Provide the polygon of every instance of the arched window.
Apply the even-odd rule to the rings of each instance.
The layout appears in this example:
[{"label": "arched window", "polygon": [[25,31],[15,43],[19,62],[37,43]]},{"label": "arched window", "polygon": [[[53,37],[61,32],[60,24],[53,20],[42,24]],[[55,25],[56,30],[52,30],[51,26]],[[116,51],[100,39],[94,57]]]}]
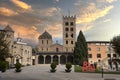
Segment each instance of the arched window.
[{"label": "arched window", "polygon": [[73,31],[73,28],[70,28],[70,31]]},{"label": "arched window", "polygon": [[66,39],[68,37],[68,33],[66,33]]},{"label": "arched window", "polygon": [[65,22],[65,26],[68,26],[70,24],[67,22]]},{"label": "arched window", "polygon": [[66,39],[66,44],[68,44],[68,41]]},{"label": "arched window", "polygon": [[71,21],[70,26],[73,26],[75,24],[72,22]]},{"label": "arched window", "polygon": [[56,48],[56,52],[59,52],[59,50],[60,49]]},{"label": "arched window", "polygon": [[65,28],[65,31],[69,31],[69,29],[67,28]]},{"label": "arched window", "polygon": [[71,35],[72,39],[73,37],[73,32]]}]

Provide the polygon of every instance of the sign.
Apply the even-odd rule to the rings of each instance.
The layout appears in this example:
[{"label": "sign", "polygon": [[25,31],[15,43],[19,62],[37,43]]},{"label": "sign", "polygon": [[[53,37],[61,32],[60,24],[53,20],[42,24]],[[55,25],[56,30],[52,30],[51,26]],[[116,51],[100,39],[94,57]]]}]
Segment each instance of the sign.
[{"label": "sign", "polygon": [[86,61],[83,62],[82,71],[95,71],[95,67],[92,65],[91,65]]}]

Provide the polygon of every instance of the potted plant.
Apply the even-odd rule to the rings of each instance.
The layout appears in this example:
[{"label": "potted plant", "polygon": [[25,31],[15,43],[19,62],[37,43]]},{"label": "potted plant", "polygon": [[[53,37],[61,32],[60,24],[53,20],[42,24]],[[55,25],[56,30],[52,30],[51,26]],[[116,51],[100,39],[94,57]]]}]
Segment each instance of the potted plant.
[{"label": "potted plant", "polygon": [[18,62],[15,64],[15,69],[16,67],[15,71],[17,72],[21,72],[22,69],[21,68],[22,65]]},{"label": "potted plant", "polygon": [[55,68],[57,67],[55,62],[54,62],[52,63],[51,63],[50,67],[51,67],[50,71],[52,72],[56,72],[56,69]]},{"label": "potted plant", "polygon": [[5,72],[7,68],[7,64],[6,61],[1,61],[0,64],[0,68],[1,72]]},{"label": "potted plant", "polygon": [[65,71],[67,72],[71,72],[72,64],[70,63],[66,63],[66,67]]}]

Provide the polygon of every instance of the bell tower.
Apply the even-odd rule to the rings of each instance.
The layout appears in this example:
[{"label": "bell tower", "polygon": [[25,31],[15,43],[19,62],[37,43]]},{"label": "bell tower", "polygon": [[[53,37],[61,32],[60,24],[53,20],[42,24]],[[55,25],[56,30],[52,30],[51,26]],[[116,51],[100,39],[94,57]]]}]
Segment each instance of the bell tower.
[{"label": "bell tower", "polygon": [[64,51],[67,52],[73,52],[74,50],[75,43],[76,37],[76,16],[63,16],[63,41]]}]

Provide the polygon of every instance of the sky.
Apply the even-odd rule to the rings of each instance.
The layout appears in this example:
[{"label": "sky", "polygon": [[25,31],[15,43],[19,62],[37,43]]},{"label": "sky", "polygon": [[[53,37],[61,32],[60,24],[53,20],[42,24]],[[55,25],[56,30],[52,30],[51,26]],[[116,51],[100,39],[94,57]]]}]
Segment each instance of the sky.
[{"label": "sky", "polygon": [[38,43],[38,38],[45,30],[49,32],[52,35],[54,44],[55,43],[57,39],[59,43],[62,44],[63,40],[62,35],[63,31],[62,30],[62,17],[64,16],[68,16],[68,15],[72,16],[76,15],[76,33],[78,36],[79,31],[82,30],[85,36],[87,41],[109,41],[115,36],[119,35],[120,33],[120,0],[0,0],[0,29],[3,29],[6,25],[10,25],[15,32],[15,38],[17,38],[19,33],[19,35],[22,39],[23,37],[23,41],[29,43],[29,45],[36,46]]}]

